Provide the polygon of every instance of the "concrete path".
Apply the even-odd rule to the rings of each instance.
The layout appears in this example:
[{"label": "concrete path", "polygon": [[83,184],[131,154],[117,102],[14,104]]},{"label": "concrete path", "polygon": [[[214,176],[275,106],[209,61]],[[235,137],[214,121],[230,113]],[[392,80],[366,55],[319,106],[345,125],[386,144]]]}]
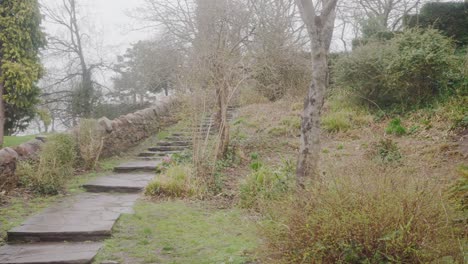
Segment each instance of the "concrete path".
[{"label": "concrete path", "polygon": [[[94,258],[103,245],[102,241],[110,237],[112,233],[112,229],[121,214],[133,213],[132,207],[139,197],[140,193],[144,188],[156,175],[156,169],[163,157],[177,153],[189,148],[192,134],[187,130],[183,133],[174,133],[165,140],[141,153],[132,161],[116,166],[113,174],[101,177],[83,185],[86,192],[68,197],[56,204],[29,218],[19,226],[12,229],[8,232],[7,245],[0,248],[0,264],[35,264],[56,263],[71,264],[92,263]],[[200,133],[206,132],[212,119],[207,119],[201,129]]]},{"label": "concrete path", "polygon": [[37,263],[70,263],[83,264],[90,263],[102,246],[102,243],[92,242],[88,242],[86,243],[49,243],[37,244],[15,245],[8,245],[0,248],[0,263],[22,264]]}]

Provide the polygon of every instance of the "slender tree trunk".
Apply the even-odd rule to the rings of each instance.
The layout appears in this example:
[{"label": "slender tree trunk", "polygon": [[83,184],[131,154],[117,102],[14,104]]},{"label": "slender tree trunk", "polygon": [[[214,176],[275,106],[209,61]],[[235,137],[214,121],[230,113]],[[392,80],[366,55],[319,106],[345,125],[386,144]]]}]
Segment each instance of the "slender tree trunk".
[{"label": "slender tree trunk", "polygon": [[3,83],[0,83],[0,148],[3,147],[4,141],[4,132],[6,115],[5,110],[5,103],[3,99],[4,89]]},{"label": "slender tree trunk", "polygon": [[312,70],[312,81],[305,99],[304,106],[304,110],[302,116],[300,147],[300,152],[297,165],[297,171],[298,183],[304,184],[307,179],[316,180],[319,178],[319,172],[318,167],[321,149],[320,141],[321,121],[321,113],[324,102],[324,96],[327,84],[327,60],[326,51],[320,47],[314,47],[313,51],[312,60],[313,69]]},{"label": "slender tree trunk", "polygon": [[219,129],[219,133],[220,141],[218,146],[217,155],[217,159],[221,159],[226,157],[228,151],[230,140],[230,135],[229,126],[227,118],[228,102],[228,89],[227,84],[223,83],[219,84],[219,88],[217,89],[218,101],[218,110],[217,115],[219,118],[217,125]]},{"label": "slender tree trunk", "polygon": [[304,104],[304,110],[302,115],[300,148],[296,173],[298,186],[304,186],[309,181],[314,181],[319,180],[319,161],[321,149],[320,142],[321,120],[321,113],[324,102],[324,98],[328,82],[328,54],[330,47],[333,33],[337,0],[333,0],[323,1],[319,16],[317,13],[316,7],[312,0],[296,0],[301,16],[307,28],[311,43],[312,65],[312,80]]}]

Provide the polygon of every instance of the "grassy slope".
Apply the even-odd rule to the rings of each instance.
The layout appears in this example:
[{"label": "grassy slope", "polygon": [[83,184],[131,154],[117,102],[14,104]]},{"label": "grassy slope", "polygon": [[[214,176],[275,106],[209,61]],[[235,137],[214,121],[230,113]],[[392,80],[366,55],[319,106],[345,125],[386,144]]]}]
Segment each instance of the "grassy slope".
[{"label": "grassy slope", "polygon": [[201,202],[171,201],[158,202],[140,201],[136,207],[134,215],[126,215],[121,218],[115,231],[114,237],[106,242],[106,247],[100,254],[95,263],[100,263],[105,260],[116,260],[124,263],[245,263],[252,258],[252,253],[260,242],[255,234],[255,226],[240,210],[234,209],[217,210]]},{"label": "grassy slope", "polygon": [[33,135],[29,135],[31,136],[5,136],[4,139],[4,146],[2,147],[12,147],[17,146],[21,144],[30,140],[34,139],[36,137]]},{"label": "grassy slope", "polygon": [[[106,260],[116,260],[122,263],[248,263],[261,254],[258,250],[263,243],[259,236],[256,222],[249,216],[248,212],[237,209],[235,196],[229,205],[230,209],[216,209],[205,201],[141,201],[135,209],[135,215],[124,215],[118,224],[114,237],[106,242],[106,246],[97,258],[96,263]],[[298,126],[300,103],[284,102],[251,105],[239,109],[239,117],[235,120],[231,130],[234,144],[238,146],[239,156],[243,157],[243,161],[235,168],[229,168],[224,172],[227,182],[223,192],[238,195],[238,186],[250,171],[248,158],[251,153],[258,153],[264,163],[276,166],[285,160],[295,160],[298,148]],[[359,122],[357,126],[350,124],[348,131],[323,135],[323,167],[326,174],[338,174],[345,171],[353,174],[381,172],[378,164],[374,165],[368,157],[368,150],[373,143],[384,137],[385,127],[388,121],[375,122],[365,113],[351,113],[354,122]],[[401,164],[403,170],[416,176],[439,177],[442,184],[450,183],[457,177],[456,168],[462,161],[461,156],[454,152],[453,145],[443,129],[446,125],[434,121],[433,128],[410,136],[400,137],[392,137],[400,146],[404,159]]]},{"label": "grassy slope", "polygon": [[[384,119],[376,121],[364,111],[341,108],[332,109],[330,104],[325,106],[325,118],[331,115],[330,121],[334,122],[335,111],[344,111],[338,114],[345,122],[349,122],[345,127],[345,131],[333,133],[322,132],[322,144],[321,167],[324,177],[331,178],[350,177],[358,181],[367,181],[377,177],[387,177],[391,175],[398,175],[404,178],[417,179],[432,179],[438,186],[437,190],[442,193],[459,178],[459,167],[467,164],[458,148],[456,140],[449,131],[451,124],[442,114],[421,111],[402,117],[403,125],[409,130],[415,130],[410,134],[402,136],[387,135],[385,131],[390,119]],[[258,153],[262,161],[268,166],[276,167],[284,160],[296,160],[299,146],[299,119],[301,104],[288,101],[282,101],[274,103],[255,104],[240,108],[239,117],[232,128],[233,142],[238,145],[237,149],[245,157],[249,157],[251,153]],[[375,143],[387,137],[398,145],[402,158],[398,163],[385,165],[372,153]],[[438,202],[439,196],[434,194],[434,203]]]}]

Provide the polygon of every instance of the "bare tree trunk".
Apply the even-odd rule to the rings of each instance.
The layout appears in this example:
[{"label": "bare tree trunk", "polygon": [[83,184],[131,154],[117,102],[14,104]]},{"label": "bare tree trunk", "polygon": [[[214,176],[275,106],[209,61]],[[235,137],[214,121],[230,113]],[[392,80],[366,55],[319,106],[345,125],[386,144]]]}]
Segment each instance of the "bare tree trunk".
[{"label": "bare tree trunk", "polygon": [[318,166],[321,148],[320,143],[321,119],[321,112],[324,101],[324,96],[327,84],[327,59],[325,50],[319,47],[315,47],[312,52],[313,53],[312,60],[313,69],[312,72],[312,82],[309,88],[304,104],[304,110],[302,116],[300,148],[300,152],[297,165],[297,173],[298,181],[301,185],[308,179],[317,180],[319,176]]},{"label": "bare tree trunk", "polygon": [[319,171],[318,167],[321,149],[320,144],[321,118],[321,112],[323,105],[325,92],[328,85],[328,60],[327,58],[331,42],[333,32],[336,13],[335,12],[337,0],[333,0],[323,1],[319,16],[312,0],[295,0],[300,11],[302,19],[307,27],[311,43],[312,63],[312,81],[305,99],[302,117],[301,129],[300,150],[297,165],[297,182],[299,186],[303,186],[308,181],[315,181],[319,179]]},{"label": "bare tree trunk", "polygon": [[3,147],[4,141],[4,129],[6,116],[5,115],[5,103],[3,99],[4,88],[3,83],[0,83],[0,148]]},{"label": "bare tree trunk", "polygon": [[217,124],[219,128],[219,135],[220,139],[217,151],[217,158],[222,159],[226,157],[228,150],[230,141],[230,137],[229,126],[227,118],[228,102],[228,89],[227,84],[223,83],[217,88],[217,92],[218,108],[217,116],[220,116]]}]

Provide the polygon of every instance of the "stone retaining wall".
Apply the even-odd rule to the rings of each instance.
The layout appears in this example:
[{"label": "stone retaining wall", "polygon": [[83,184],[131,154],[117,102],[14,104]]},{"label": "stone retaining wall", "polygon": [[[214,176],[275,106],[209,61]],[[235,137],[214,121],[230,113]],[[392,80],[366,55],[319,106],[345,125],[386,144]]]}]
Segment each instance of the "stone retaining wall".
[{"label": "stone retaining wall", "polygon": [[[98,122],[103,131],[104,141],[101,157],[108,157],[126,150],[131,147],[135,146],[143,140],[158,132],[160,128],[168,125],[171,121],[169,110],[176,103],[173,101],[161,103],[161,105],[145,109],[129,114],[122,116],[111,121],[105,117],[99,119]],[[13,148],[6,148],[0,149],[0,192],[8,192],[17,186],[18,182],[18,178],[15,174],[17,161],[34,159],[38,154],[42,144],[45,139],[35,139],[22,144]],[[77,133],[78,128],[73,128],[71,132]]]}]

